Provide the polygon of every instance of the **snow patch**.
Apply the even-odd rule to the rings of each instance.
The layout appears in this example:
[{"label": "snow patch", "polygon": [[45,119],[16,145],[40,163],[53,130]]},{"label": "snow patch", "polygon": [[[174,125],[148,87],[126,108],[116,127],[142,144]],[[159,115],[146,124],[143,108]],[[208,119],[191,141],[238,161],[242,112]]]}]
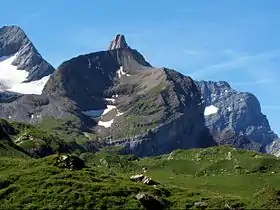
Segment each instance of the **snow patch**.
[{"label": "snow patch", "polygon": [[109,121],[98,121],[98,125],[101,126],[105,127],[106,128],[112,127],[111,126],[113,123],[114,119],[113,119]]},{"label": "snow patch", "polygon": [[24,70],[18,70],[16,66],[12,65],[12,63],[16,58],[17,54],[16,54],[12,56],[6,56],[0,57],[0,83],[2,87],[1,89],[19,93],[26,94],[36,94],[41,95],[42,91],[50,76],[43,77],[43,78],[39,80],[26,83],[22,83],[25,81],[29,74],[29,72]]},{"label": "snow patch", "polygon": [[227,107],[227,110],[230,111],[232,110],[231,107]]},{"label": "snow patch", "polygon": [[118,112],[116,116],[121,116],[125,113],[120,112]]},{"label": "snow patch", "polygon": [[95,110],[91,110],[83,111],[82,113],[87,116],[92,117],[98,117],[102,116],[106,114],[112,110],[117,108],[116,106],[112,105],[107,105],[107,108],[105,109]]},{"label": "snow patch", "polygon": [[114,103],[116,100],[115,98],[105,98],[106,101]]},{"label": "snow patch", "polygon": [[[102,118],[102,116],[107,114],[108,113],[112,110],[116,109],[118,108],[116,106],[112,105],[107,105],[107,107],[106,109],[94,110],[83,111],[82,113],[85,115],[93,118],[100,117]],[[98,125],[103,127],[107,128],[111,127],[112,123],[113,125],[114,119],[112,119],[108,121],[98,121]],[[124,114],[125,113],[119,112],[118,109],[117,112],[116,116],[120,116]]]},{"label": "snow patch", "polygon": [[24,70],[18,70],[16,66],[12,65],[12,63],[16,58],[16,54],[12,56],[6,56],[0,57],[0,83],[3,83],[3,86],[8,89],[13,87],[13,86],[22,82],[28,77],[29,74],[30,73]]},{"label": "snow patch", "polygon": [[112,105],[107,105],[107,107],[104,111],[101,116],[106,114],[112,110],[118,108],[116,106]]},{"label": "snow patch", "polygon": [[46,76],[39,80],[33,81],[26,83],[22,83],[16,84],[11,88],[7,90],[10,91],[25,94],[33,94],[40,95],[42,92],[44,87],[48,80],[49,80],[50,76]]},{"label": "snow patch", "polygon": [[120,68],[117,72],[118,78],[121,78],[123,76],[131,76],[131,75],[126,73],[126,72],[123,71],[123,66],[120,66]]},{"label": "snow patch", "polygon": [[211,114],[216,114],[218,110],[218,108],[213,105],[209,105],[211,106],[207,106],[204,111],[204,116],[213,115]]}]

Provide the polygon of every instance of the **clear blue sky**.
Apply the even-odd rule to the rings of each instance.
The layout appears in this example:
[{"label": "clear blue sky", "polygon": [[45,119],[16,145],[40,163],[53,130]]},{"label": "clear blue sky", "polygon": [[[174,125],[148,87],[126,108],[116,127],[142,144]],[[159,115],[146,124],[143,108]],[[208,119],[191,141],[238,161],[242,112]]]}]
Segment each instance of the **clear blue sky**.
[{"label": "clear blue sky", "polygon": [[52,65],[57,66],[64,60],[79,54],[87,53],[106,48],[115,34],[122,33],[126,35],[127,42],[134,48],[138,49],[154,66],[166,66],[177,70],[196,79],[213,80],[225,80],[230,82],[235,89],[254,93],[260,100],[263,113],[267,115],[273,129],[280,135],[280,70],[280,0],[175,0],[171,1],[163,0],[143,0],[139,1],[127,0],[50,0],[43,1],[29,0],[7,1],[1,0],[0,25],[17,24],[24,29],[39,51]]}]

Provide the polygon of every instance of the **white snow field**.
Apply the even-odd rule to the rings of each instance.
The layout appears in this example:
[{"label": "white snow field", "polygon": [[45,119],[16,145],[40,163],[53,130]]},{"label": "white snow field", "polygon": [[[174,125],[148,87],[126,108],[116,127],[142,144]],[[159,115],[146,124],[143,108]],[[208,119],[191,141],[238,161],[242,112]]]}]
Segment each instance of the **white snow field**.
[{"label": "white snow field", "polygon": [[19,68],[18,70],[16,66],[12,65],[12,63],[15,59],[17,55],[16,53],[15,55],[11,56],[6,56],[0,57],[0,81],[1,91],[11,91],[24,94],[35,94],[39,95],[41,94],[43,89],[49,78],[49,76],[43,77],[43,78],[39,80],[26,83],[23,83],[30,73],[25,70],[20,70]]},{"label": "white snow field", "polygon": [[213,105],[209,105],[211,106],[207,106],[204,111],[204,116],[208,116],[214,114],[216,114],[218,110],[218,108]]},{"label": "white snow field", "polygon": [[[87,116],[92,118],[96,118],[100,117],[102,120],[102,117],[108,113],[112,110],[116,109],[117,113],[115,117],[118,117],[124,114],[125,113],[119,112],[119,111],[116,106],[112,105],[107,105],[107,108],[105,109],[95,110],[91,110],[83,111],[82,113]],[[112,119],[108,121],[103,121],[99,120],[98,123],[98,125],[103,127],[108,128],[113,124],[114,120],[115,119]],[[113,99],[111,98],[107,98],[104,100],[111,101],[107,99]]]}]

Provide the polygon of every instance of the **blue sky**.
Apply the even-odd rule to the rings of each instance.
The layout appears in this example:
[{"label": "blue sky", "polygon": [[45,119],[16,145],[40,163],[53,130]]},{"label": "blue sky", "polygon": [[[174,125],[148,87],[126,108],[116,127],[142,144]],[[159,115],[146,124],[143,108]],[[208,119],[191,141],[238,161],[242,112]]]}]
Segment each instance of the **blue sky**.
[{"label": "blue sky", "polygon": [[55,66],[59,65],[62,61],[77,55],[107,48],[111,39],[118,33],[124,33],[128,43],[139,51],[155,66],[163,66],[175,69],[198,80],[227,80],[236,90],[252,92],[259,98],[263,113],[267,116],[271,126],[280,135],[280,82],[279,84],[280,74],[278,70],[280,66],[280,0],[179,0],[173,1],[161,0],[144,0],[140,1],[124,0],[57,0],[37,1],[33,0],[15,1],[1,1],[0,25],[16,24],[23,28],[45,59]]}]

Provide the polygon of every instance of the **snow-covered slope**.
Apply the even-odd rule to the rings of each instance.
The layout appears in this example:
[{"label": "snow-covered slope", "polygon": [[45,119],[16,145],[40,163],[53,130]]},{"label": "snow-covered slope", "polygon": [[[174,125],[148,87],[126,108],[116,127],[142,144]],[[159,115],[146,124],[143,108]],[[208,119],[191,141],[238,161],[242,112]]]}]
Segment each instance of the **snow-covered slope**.
[{"label": "snow-covered slope", "polygon": [[41,94],[43,88],[48,80],[50,75],[56,70],[47,62],[43,58],[36,49],[25,33],[20,27],[16,26],[5,26],[0,29],[0,91],[7,91],[19,93],[24,94]]},{"label": "snow-covered slope", "polygon": [[18,69],[17,66],[13,65],[13,63],[17,56],[17,54],[10,56],[4,56],[0,57],[0,91],[10,91],[25,94],[41,94],[42,91],[45,85],[49,78],[49,76],[46,76],[38,80],[33,81],[29,82],[23,82],[28,78],[29,72],[27,71],[22,69]]}]

